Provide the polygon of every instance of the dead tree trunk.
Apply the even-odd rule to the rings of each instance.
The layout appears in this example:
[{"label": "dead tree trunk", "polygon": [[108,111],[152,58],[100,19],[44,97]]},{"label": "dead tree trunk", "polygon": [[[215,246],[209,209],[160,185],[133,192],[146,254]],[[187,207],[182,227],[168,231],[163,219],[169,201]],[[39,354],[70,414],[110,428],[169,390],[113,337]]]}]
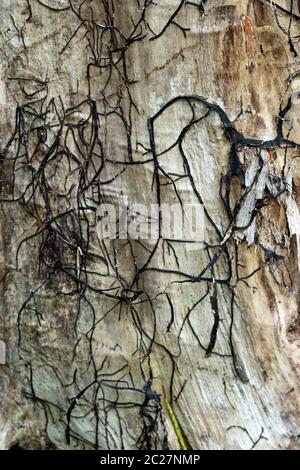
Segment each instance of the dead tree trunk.
[{"label": "dead tree trunk", "polygon": [[[1,389],[0,442],[2,448],[119,449],[191,448],[200,449],[299,449],[299,332],[299,248],[300,226],[299,203],[299,37],[300,14],[297,1],[185,0],[3,0],[1,8],[1,163],[1,311],[0,364]],[[99,206],[109,203],[118,206],[120,201],[127,216],[134,204],[179,204],[178,224],[188,204],[201,208],[203,215],[203,239],[194,243],[165,236],[163,216],[159,217],[156,239],[100,239],[97,233]]]}]

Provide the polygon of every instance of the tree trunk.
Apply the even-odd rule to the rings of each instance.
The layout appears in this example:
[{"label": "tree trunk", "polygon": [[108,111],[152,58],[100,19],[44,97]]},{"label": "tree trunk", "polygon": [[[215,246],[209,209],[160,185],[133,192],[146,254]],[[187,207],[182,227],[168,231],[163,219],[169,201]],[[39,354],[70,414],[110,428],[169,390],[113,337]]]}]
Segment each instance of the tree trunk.
[{"label": "tree trunk", "polygon": [[[299,449],[299,373],[300,359],[299,286],[300,198],[298,93],[299,87],[299,36],[300,14],[297,1],[186,0],[3,0],[2,7],[0,107],[1,115],[1,314],[0,369],[2,402],[0,420],[0,448],[117,449],[272,449]],[[202,211],[203,219],[198,239],[192,243],[185,239],[165,236],[165,214],[158,217],[156,235],[150,239],[102,239],[99,235],[99,206],[111,203],[117,210],[121,201],[130,213],[135,204],[177,204],[176,226],[191,204]],[[184,228],[193,224],[186,216]]]}]

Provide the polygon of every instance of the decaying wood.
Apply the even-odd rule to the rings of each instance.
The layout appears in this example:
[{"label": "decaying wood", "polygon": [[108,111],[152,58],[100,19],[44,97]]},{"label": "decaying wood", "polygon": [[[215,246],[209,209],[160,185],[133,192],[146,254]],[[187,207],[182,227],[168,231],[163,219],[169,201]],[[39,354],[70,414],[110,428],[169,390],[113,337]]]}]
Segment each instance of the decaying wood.
[{"label": "decaying wood", "polygon": [[[300,344],[299,302],[300,230],[299,52],[300,13],[297,2],[257,0],[180,1],[118,0],[14,0],[2,2],[0,109],[1,123],[1,224],[0,253],[1,333],[0,382],[2,401],[0,420],[0,446],[5,449],[17,445],[22,448],[151,449],[190,447],[197,449],[299,449],[299,404]],[[127,203],[194,203],[204,209],[204,240],[191,248],[188,243],[163,239],[161,224],[158,240],[130,240],[98,241],[96,210],[102,202],[118,205],[120,194]]]}]

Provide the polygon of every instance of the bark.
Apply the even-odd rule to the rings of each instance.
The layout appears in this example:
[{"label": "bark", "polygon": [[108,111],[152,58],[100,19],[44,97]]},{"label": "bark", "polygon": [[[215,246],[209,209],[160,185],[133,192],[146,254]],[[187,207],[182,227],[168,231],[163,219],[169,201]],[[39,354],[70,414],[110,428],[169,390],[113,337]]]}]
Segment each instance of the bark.
[{"label": "bark", "polygon": [[[1,114],[1,316],[0,367],[1,389],[0,448],[119,449],[191,447],[195,449],[299,449],[299,334],[299,252],[300,230],[299,199],[299,52],[298,41],[300,18],[298,2],[287,0],[146,1],[76,0],[5,0],[2,4],[0,108]],[[120,240],[100,242],[96,234],[97,209],[101,203],[118,204],[121,195],[131,203],[195,203],[204,209],[204,240],[194,246],[158,237],[157,241]]]}]

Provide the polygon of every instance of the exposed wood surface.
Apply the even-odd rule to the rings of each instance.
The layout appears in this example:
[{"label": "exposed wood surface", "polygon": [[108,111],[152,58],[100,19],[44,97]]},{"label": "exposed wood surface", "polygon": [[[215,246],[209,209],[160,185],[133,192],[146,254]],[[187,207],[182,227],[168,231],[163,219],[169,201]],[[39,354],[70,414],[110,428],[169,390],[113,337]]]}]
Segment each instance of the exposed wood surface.
[{"label": "exposed wood surface", "polygon": [[[291,16],[291,1],[237,0],[194,1],[162,0],[147,6],[142,20],[144,0],[115,1],[111,1],[87,0],[80,9],[78,0],[4,0],[1,9],[0,61],[0,117],[1,121],[0,316],[0,447],[6,449],[16,445],[26,448],[98,448],[102,449],[175,448],[186,445],[196,449],[300,449],[300,324],[299,320],[300,208],[299,34],[300,16],[297,1]],[[117,204],[121,193],[132,203],[157,203],[157,198],[166,203],[196,203],[205,205],[204,242],[193,249],[185,243],[143,243],[117,241],[101,246],[95,232],[95,211],[98,205],[87,186],[99,169],[102,200]],[[106,27],[113,18],[115,34]],[[92,206],[82,214],[79,206],[84,204]],[[169,152],[163,152],[177,142]]]}]

